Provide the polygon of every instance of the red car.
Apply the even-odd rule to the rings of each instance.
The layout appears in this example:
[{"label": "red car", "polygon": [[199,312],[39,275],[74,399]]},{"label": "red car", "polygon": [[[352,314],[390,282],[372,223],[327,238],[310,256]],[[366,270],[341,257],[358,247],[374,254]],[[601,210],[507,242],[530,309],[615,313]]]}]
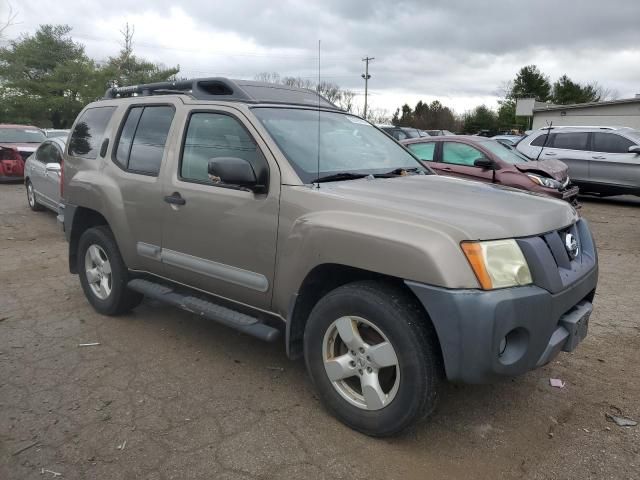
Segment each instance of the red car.
[{"label": "red car", "polygon": [[531,160],[518,151],[497,141],[485,137],[456,135],[407,139],[400,142],[438,173],[445,175],[493,183],[544,194],[573,203],[577,202],[578,188],[570,184],[567,165],[557,160]]},{"label": "red car", "polygon": [[24,161],[35,151],[42,141],[46,140],[46,136],[43,131],[36,127],[23,125],[0,124],[0,181],[21,180],[24,174]]}]

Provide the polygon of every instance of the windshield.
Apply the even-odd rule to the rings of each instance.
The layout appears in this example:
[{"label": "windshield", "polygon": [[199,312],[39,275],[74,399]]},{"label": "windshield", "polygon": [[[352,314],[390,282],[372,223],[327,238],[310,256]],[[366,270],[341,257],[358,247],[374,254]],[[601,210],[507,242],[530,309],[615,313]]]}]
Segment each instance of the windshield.
[{"label": "windshield", "polygon": [[[369,174],[384,173],[397,169],[415,169],[429,173],[413,156],[388,136],[364,120],[348,114],[315,110],[257,107],[252,110],[285,155],[304,183],[310,183],[318,177],[345,172],[360,174]],[[319,170],[318,167],[318,146],[319,148]],[[318,143],[318,132],[321,138]]]},{"label": "windshield", "polygon": [[0,143],[40,143],[46,139],[46,137],[42,131],[31,128],[0,128]]},{"label": "windshield", "polygon": [[637,142],[640,142],[640,131],[636,130],[627,130],[629,131],[625,131],[626,135],[627,135],[632,138]]},{"label": "windshield", "polygon": [[522,163],[530,161],[529,159],[518,151],[511,147],[503,144],[495,140],[486,140],[478,143],[481,145],[492,153],[497,156],[503,161],[512,164]]}]

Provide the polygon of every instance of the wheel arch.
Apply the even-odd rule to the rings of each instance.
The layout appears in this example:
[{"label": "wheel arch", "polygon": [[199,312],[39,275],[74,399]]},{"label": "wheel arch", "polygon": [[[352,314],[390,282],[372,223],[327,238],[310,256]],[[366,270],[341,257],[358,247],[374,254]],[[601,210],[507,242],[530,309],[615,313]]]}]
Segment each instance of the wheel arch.
[{"label": "wheel arch", "polygon": [[69,271],[74,274],[78,274],[77,263],[77,252],[79,239],[86,230],[93,227],[103,225],[110,226],[105,217],[99,211],[84,207],[76,207],[73,212],[69,230]]},{"label": "wheel arch", "polygon": [[[388,284],[403,291],[415,301],[417,306],[424,312],[425,323],[428,328],[435,329],[428,312],[413,292],[406,284],[403,279],[388,275],[346,265],[331,263],[319,264],[309,272],[304,279],[298,291],[292,295],[288,312],[286,326],[286,351],[289,359],[297,359],[303,356],[303,337],[309,315],[318,301],[331,291],[344,285],[355,282],[367,280],[374,280]],[[442,360],[442,350],[436,331],[434,338],[438,339],[438,355]]]}]

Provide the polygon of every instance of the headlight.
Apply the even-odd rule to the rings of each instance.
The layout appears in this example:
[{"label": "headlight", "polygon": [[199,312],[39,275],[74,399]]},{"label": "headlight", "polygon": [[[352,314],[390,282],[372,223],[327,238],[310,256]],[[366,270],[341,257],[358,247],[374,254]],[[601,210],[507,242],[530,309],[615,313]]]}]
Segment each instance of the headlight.
[{"label": "headlight", "polygon": [[553,179],[539,175],[535,174],[528,173],[527,176],[535,183],[539,185],[544,186],[548,188],[559,189],[562,187],[562,183]]},{"label": "headlight", "polygon": [[502,240],[478,242],[462,242],[461,247],[475,274],[482,288],[486,290],[532,284],[532,277],[527,263],[518,244],[512,239]]}]

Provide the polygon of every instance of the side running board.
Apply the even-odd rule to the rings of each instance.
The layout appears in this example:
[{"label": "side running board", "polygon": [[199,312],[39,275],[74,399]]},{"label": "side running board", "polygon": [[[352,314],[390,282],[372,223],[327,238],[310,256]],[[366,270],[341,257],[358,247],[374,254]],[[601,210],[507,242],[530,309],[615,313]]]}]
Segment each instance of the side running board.
[{"label": "side running board", "polygon": [[280,334],[279,330],[263,323],[257,318],[230,309],[191,295],[179,292],[165,285],[142,279],[134,279],[128,282],[128,288],[149,297],[172,305],[235,329],[241,332],[268,342],[274,341],[279,338]]}]

